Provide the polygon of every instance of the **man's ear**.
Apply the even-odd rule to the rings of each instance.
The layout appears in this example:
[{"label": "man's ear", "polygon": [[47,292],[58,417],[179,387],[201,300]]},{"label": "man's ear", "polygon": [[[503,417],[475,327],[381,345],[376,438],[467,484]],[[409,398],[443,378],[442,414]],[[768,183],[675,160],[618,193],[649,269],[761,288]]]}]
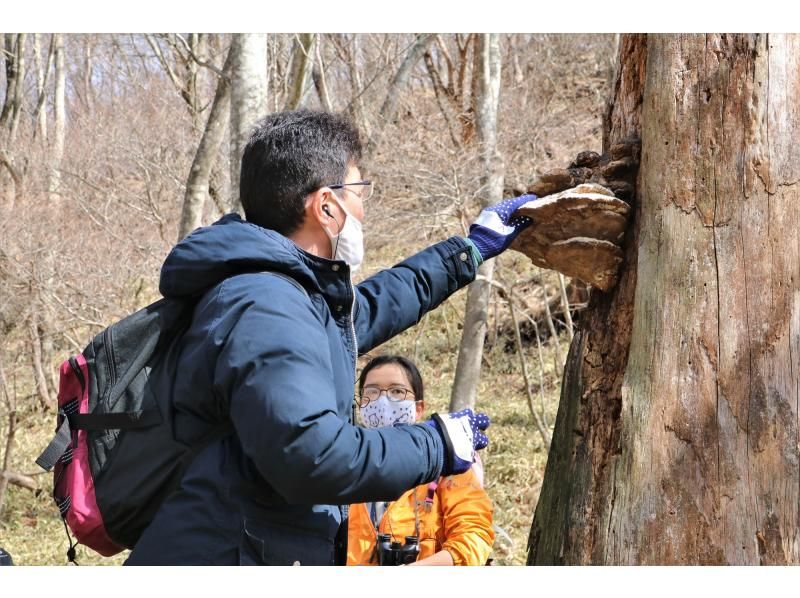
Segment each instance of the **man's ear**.
[{"label": "man's ear", "polygon": [[418,422],[422,420],[422,418],[424,411],[424,400],[417,400],[419,401],[415,401],[416,417],[416,421]]},{"label": "man's ear", "polygon": [[305,209],[305,216],[307,220],[317,221],[324,227],[331,231],[336,231],[339,227],[336,223],[337,214],[335,210],[336,206],[335,202],[330,201],[332,192],[329,188],[323,187],[309,194],[307,197]]}]

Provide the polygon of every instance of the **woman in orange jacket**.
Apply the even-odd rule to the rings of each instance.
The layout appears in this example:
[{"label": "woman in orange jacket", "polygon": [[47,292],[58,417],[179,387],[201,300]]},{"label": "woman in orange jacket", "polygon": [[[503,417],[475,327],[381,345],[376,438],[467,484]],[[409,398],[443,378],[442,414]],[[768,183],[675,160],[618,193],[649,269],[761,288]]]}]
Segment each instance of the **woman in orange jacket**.
[{"label": "woman in orange jacket", "polygon": [[[429,484],[418,486],[392,502],[363,503],[351,505],[349,519],[347,565],[378,565],[378,534],[389,534],[392,541],[405,543],[408,536],[418,537],[419,553],[415,565],[483,565],[490,554],[494,538],[492,526],[492,504],[473,468],[464,473],[445,477]],[[412,361],[399,356],[385,355],[372,360],[363,368],[359,381],[359,416],[362,425],[373,428],[403,423],[412,424],[421,419],[424,408],[423,383],[418,370]]]}]

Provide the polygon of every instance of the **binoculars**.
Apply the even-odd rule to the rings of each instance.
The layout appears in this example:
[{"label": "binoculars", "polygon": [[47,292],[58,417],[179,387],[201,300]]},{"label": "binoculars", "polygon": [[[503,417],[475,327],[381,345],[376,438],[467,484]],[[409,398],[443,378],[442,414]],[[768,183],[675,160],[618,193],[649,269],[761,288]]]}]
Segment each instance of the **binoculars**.
[{"label": "binoculars", "polygon": [[416,536],[406,536],[404,544],[398,541],[391,541],[391,534],[380,533],[377,535],[376,546],[379,566],[397,566],[412,563],[416,561],[419,553],[419,538]]}]

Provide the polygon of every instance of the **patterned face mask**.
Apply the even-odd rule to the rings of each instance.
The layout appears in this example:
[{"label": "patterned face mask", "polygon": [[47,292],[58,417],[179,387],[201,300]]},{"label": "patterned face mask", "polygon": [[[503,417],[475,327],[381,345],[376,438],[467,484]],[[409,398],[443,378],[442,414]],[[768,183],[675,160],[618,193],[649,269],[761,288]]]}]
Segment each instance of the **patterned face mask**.
[{"label": "patterned face mask", "polygon": [[376,428],[390,426],[397,424],[414,424],[415,420],[416,406],[414,401],[407,400],[399,401],[390,401],[385,395],[381,395],[377,400],[372,401],[358,411],[362,426],[370,428]]}]

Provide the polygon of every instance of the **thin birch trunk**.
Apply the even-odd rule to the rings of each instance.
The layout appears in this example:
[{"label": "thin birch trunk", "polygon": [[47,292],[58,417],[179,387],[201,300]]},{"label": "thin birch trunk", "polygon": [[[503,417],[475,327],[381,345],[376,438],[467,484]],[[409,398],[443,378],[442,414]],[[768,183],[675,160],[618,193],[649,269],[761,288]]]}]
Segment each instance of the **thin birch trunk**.
[{"label": "thin birch trunk", "polygon": [[[502,160],[497,151],[497,129],[501,68],[501,54],[498,34],[480,34],[477,49],[480,58],[476,75],[477,136],[480,147],[482,165],[485,173],[482,179],[481,208],[496,203],[502,199],[504,177]],[[484,343],[487,327],[488,305],[495,260],[488,260],[479,266],[478,273],[487,280],[477,280],[469,286],[464,322],[450,404],[451,411],[475,407],[480,375]]]},{"label": "thin birch trunk", "polygon": [[233,34],[229,56],[231,73],[230,106],[230,179],[231,195],[230,210],[241,211],[241,202],[239,196],[239,183],[242,154],[253,128],[258,120],[267,113],[267,34]]},{"label": "thin birch trunk", "polygon": [[53,38],[55,65],[54,114],[54,134],[51,151],[50,173],[48,187],[51,201],[60,199],[59,191],[61,176],[60,170],[65,148],[66,118],[65,98],[66,88],[66,73],[64,51],[64,42],[63,35],[56,33]]}]

